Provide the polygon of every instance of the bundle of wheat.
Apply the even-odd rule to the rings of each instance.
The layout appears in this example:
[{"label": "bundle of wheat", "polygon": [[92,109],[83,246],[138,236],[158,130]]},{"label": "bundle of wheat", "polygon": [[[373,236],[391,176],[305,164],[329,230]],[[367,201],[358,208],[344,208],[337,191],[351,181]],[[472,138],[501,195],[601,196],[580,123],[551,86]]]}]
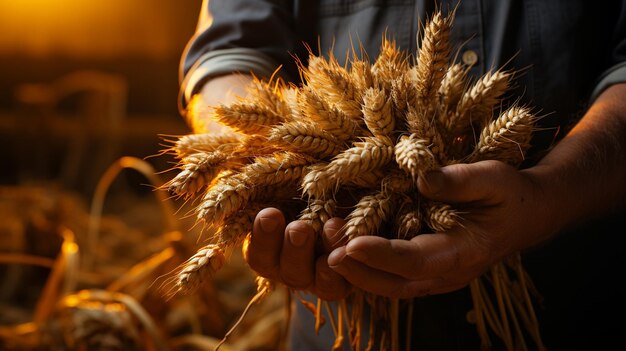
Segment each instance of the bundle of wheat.
[{"label": "bundle of wheat", "polygon": [[[294,199],[303,198],[300,219],[307,220],[318,232],[339,206],[354,205],[342,202],[340,192],[348,191],[359,199],[349,215],[343,231],[347,240],[364,235],[378,235],[383,228],[393,228],[396,238],[408,239],[421,233],[444,231],[461,224],[462,215],[449,204],[434,202],[420,196],[416,188],[417,179],[433,169],[460,162],[475,162],[488,159],[499,160],[515,166],[520,164],[528,147],[536,118],[528,107],[513,105],[494,118],[513,77],[513,71],[495,70],[474,81],[468,77],[469,67],[451,63],[449,35],[454,16],[435,13],[425,27],[415,63],[390,40],[383,39],[380,54],[373,64],[353,53],[347,68],[340,65],[334,57],[327,58],[310,55],[307,67],[300,67],[304,81],[301,87],[287,86],[279,80],[271,82],[253,81],[248,99],[214,108],[211,117],[232,131],[219,135],[190,135],[181,137],[172,148],[180,162],[180,173],[169,182],[169,190],[188,199],[200,199],[197,209],[197,220],[216,229],[216,237],[181,267],[175,285],[178,290],[187,291],[213,275],[224,263],[229,251],[243,242],[251,230],[255,214],[266,205],[286,209],[293,208]],[[528,279],[517,256],[493,267],[489,281],[477,280],[470,285],[475,307],[472,315],[485,348],[490,346],[488,327],[502,339],[509,350],[525,346],[524,335],[530,335],[538,347],[543,349],[528,292]],[[384,349],[397,347],[397,301],[357,293],[339,304],[337,318],[331,318],[337,337],[336,349],[346,340],[360,350],[361,310],[366,302],[372,304],[370,346],[377,341]],[[350,331],[344,336],[344,322]],[[384,319],[391,323],[376,323]],[[495,297],[497,306],[490,302]]]}]

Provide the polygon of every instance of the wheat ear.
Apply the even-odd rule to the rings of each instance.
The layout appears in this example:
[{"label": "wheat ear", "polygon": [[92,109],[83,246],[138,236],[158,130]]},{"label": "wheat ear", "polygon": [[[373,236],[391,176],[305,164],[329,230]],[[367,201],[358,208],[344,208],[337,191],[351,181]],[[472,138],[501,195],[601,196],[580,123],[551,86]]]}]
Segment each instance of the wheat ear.
[{"label": "wheat ear", "polygon": [[477,145],[470,158],[472,162],[489,159],[499,160],[513,165],[517,165],[523,161],[524,155],[530,144],[535,118],[528,108],[521,107],[512,107],[503,113],[486,127],[482,131]]},{"label": "wheat ear", "polygon": [[489,72],[482,77],[468,90],[463,94],[457,105],[456,113],[450,116],[446,121],[445,127],[448,131],[455,132],[466,130],[474,123],[478,123],[481,127],[486,125],[491,118],[492,111],[499,101],[499,100],[509,87],[512,74],[508,72],[501,71],[497,71],[493,73]]},{"label": "wheat ear", "polygon": [[383,190],[375,194],[362,197],[354,209],[346,218],[346,223],[342,229],[345,235],[350,240],[360,236],[369,235],[376,235],[384,222],[390,218],[394,205],[394,194]]},{"label": "wheat ear", "polygon": [[337,63],[336,59],[332,58],[328,61],[321,57],[310,56],[308,69],[305,73],[305,77],[307,81],[307,85],[327,100],[334,106],[347,116],[359,120],[361,119],[361,106],[362,96],[359,95],[359,91],[352,80],[348,71]]},{"label": "wheat ear", "polygon": [[302,186],[305,193],[314,198],[324,198],[327,193],[335,186],[359,178],[360,175],[371,171],[381,167],[390,162],[393,157],[393,145],[391,139],[384,137],[366,137],[360,142],[355,142],[353,147],[344,151],[338,155],[328,164],[313,168],[303,179]]},{"label": "wheat ear", "polygon": [[289,150],[314,155],[320,158],[324,158],[336,155],[344,148],[339,140],[330,133],[324,130],[312,123],[308,122],[293,121],[276,127],[269,132],[268,141],[277,146]]},{"label": "wheat ear", "polygon": [[245,206],[256,190],[255,188],[249,185],[246,178],[241,174],[237,174],[219,179],[204,196],[201,203],[196,210],[198,219],[203,221],[210,226],[216,226],[221,224],[224,219]]},{"label": "wheat ear", "polygon": [[402,239],[408,240],[414,237],[419,234],[420,230],[422,229],[423,217],[420,210],[418,206],[417,206],[411,202],[409,202],[402,207],[400,211],[396,217],[394,226],[396,229],[397,234],[397,238]]},{"label": "wheat ear", "polygon": [[450,50],[449,43],[449,36],[453,18],[452,15],[445,17],[438,11],[432,18],[425,28],[424,34],[418,54],[418,58],[416,74],[416,85],[419,97],[419,102],[424,111],[432,111],[436,103],[436,95],[446,71],[448,64]]},{"label": "wheat ear", "polygon": [[433,230],[437,232],[444,232],[458,225],[459,223],[460,217],[457,212],[448,204],[437,202],[430,202],[425,207],[425,217],[427,225]]},{"label": "wheat ear", "polygon": [[384,90],[374,88],[370,88],[365,93],[363,100],[363,105],[362,109],[365,122],[367,127],[374,136],[390,136],[394,129],[395,125],[395,121],[392,112],[392,101],[386,95]]},{"label": "wheat ear", "polygon": [[253,163],[245,166],[241,171],[247,181],[256,186],[260,186],[280,184],[285,185],[291,182],[299,182],[301,178],[305,173],[308,165],[312,164],[312,158],[304,155],[291,152],[281,152],[267,156],[257,157]]},{"label": "wheat ear", "polygon": [[426,172],[436,168],[436,162],[435,157],[429,148],[429,141],[419,138],[414,133],[409,136],[403,135],[395,146],[395,159],[400,169],[401,169],[411,176],[414,181],[415,181]]},{"label": "wheat ear", "polygon": [[431,119],[428,119],[423,116],[420,116],[418,110],[410,108],[407,113],[408,127],[409,132],[415,134],[416,138],[423,140],[435,157],[438,164],[445,164],[447,161],[447,156],[444,147],[444,142],[436,121]]},{"label": "wheat ear", "polygon": [[[454,112],[458,103],[462,96],[466,85],[467,68],[460,64],[454,64],[448,68],[440,86],[438,93],[440,97],[440,112],[441,110],[440,119],[447,115],[450,111]],[[442,119],[440,122],[444,122]]]},{"label": "wheat ear", "polygon": [[262,105],[258,105],[252,102],[244,101],[240,101],[227,106],[223,105],[217,106],[214,110],[216,117],[221,123],[245,134],[263,134],[271,127],[278,124],[285,119],[275,112]]},{"label": "wheat ear", "polygon": [[324,130],[330,133],[339,140],[344,141],[352,139],[360,128],[359,123],[354,119],[349,118],[337,109],[331,106],[317,95],[315,92],[308,87],[304,87],[298,96],[298,102],[303,115],[315,122]]},{"label": "wheat ear", "polygon": [[241,243],[249,233],[251,233],[254,220],[259,211],[265,207],[267,207],[257,203],[253,203],[238,211],[226,218],[216,234],[218,245],[223,248],[233,247]]},{"label": "wheat ear", "polygon": [[277,81],[271,82],[262,81],[256,78],[248,85],[248,90],[249,96],[248,100],[253,101],[258,105],[261,106],[279,116],[284,120],[289,120],[293,118],[289,105],[285,100],[282,94],[282,92],[286,90],[284,83],[279,78]]},{"label": "wheat ear", "polygon": [[324,225],[329,219],[333,217],[336,207],[336,201],[332,199],[311,199],[308,205],[305,209],[301,214],[299,218],[301,220],[307,221],[313,228],[317,233],[321,233]]},{"label": "wheat ear", "polygon": [[391,83],[395,80],[401,77],[404,73],[409,68],[408,59],[405,52],[400,50],[397,46],[395,40],[390,40],[384,37],[383,38],[380,49],[380,53],[372,67],[372,71],[376,84],[384,88],[387,92],[391,91]]},{"label": "wheat ear", "polygon": [[367,89],[374,86],[374,78],[372,72],[371,64],[368,61],[354,58],[351,63],[351,67],[349,75],[352,82],[354,86],[357,91],[357,96],[363,95]]},{"label": "wheat ear", "polygon": [[193,256],[183,263],[176,277],[176,289],[180,292],[191,292],[201,285],[205,281],[213,277],[221,268],[225,262],[226,258],[223,250],[219,245],[213,244],[209,244],[198,250]]},{"label": "wheat ear", "polygon": [[225,132],[220,134],[209,133],[184,135],[177,140],[172,148],[178,159],[184,158],[188,156],[202,152],[211,152],[221,150],[228,152],[235,149],[241,140],[241,136],[235,133],[229,132]]},{"label": "wheat ear", "polygon": [[222,152],[215,151],[208,153],[197,153],[184,158],[182,161],[181,172],[176,175],[167,185],[169,190],[179,195],[191,197],[197,192],[201,190],[211,182],[224,167],[228,161],[228,155]]}]

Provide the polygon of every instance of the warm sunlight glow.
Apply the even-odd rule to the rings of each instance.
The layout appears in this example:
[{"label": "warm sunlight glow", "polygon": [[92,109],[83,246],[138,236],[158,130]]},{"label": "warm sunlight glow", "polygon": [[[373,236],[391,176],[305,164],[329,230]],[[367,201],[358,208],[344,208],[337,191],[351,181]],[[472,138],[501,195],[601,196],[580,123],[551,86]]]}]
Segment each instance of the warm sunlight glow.
[{"label": "warm sunlight glow", "polygon": [[[76,0],[1,0],[0,5],[0,55],[24,55],[34,57],[55,55],[59,56],[92,57],[104,58],[118,56],[122,54],[153,55],[160,57],[170,52],[177,36],[176,27],[180,28],[180,20],[175,16],[167,16],[168,12],[175,11],[176,2],[155,1],[95,0],[86,1]],[[148,40],[151,38],[159,38],[159,40]]]}]

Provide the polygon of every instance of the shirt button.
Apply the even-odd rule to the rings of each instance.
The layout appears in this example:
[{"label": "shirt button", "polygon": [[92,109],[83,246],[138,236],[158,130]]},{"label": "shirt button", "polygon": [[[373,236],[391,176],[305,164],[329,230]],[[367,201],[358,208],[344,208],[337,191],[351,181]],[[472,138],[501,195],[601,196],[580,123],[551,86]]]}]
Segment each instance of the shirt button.
[{"label": "shirt button", "polygon": [[463,53],[462,58],[463,61],[466,65],[471,66],[477,63],[478,59],[478,56],[476,52],[472,50],[467,50]]}]

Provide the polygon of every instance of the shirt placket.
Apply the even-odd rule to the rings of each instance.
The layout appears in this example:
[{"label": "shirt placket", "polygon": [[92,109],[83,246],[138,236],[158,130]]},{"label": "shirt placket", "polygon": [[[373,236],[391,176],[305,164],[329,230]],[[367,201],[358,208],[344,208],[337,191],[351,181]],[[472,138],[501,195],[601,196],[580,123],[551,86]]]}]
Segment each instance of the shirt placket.
[{"label": "shirt placket", "polygon": [[[481,4],[479,0],[466,0],[458,3],[454,24],[451,33],[451,42],[454,43],[452,49],[452,54],[458,63],[463,63],[471,67],[469,74],[476,77],[485,74],[485,55],[483,42]],[[452,10],[456,5],[457,1],[450,1],[445,6],[449,6]]]}]

